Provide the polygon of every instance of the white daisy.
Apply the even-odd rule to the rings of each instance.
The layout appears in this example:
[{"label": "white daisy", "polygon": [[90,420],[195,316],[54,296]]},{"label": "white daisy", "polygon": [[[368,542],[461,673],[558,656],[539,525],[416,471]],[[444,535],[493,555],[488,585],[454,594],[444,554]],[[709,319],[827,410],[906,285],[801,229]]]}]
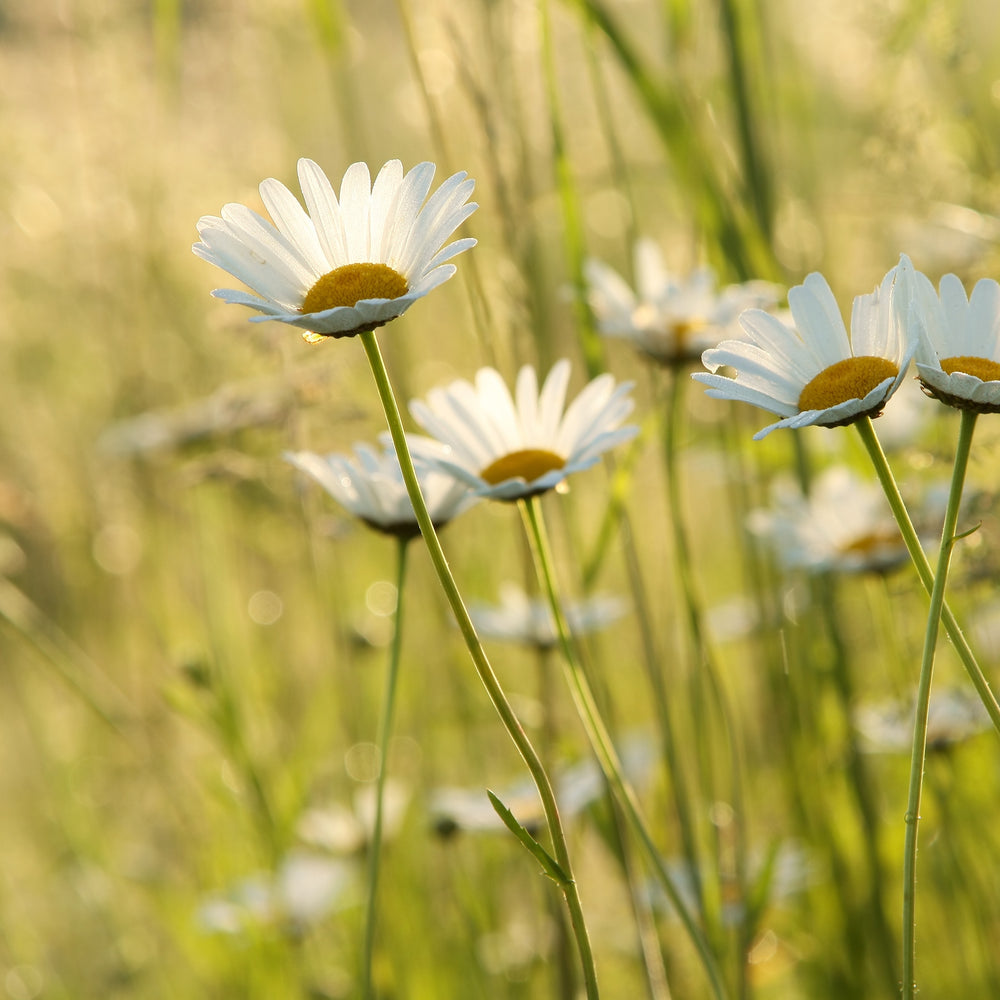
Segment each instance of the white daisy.
[{"label": "white daisy", "polygon": [[[931,693],[927,723],[927,747],[929,751],[942,750],[991,728],[991,720],[978,695],[974,692],[956,689],[947,689]],[[863,706],[854,712],[853,721],[855,727],[863,737],[868,751],[882,753],[909,753],[912,747],[914,716],[913,702],[889,701],[884,703]]]},{"label": "white daisy", "polygon": [[[380,452],[364,444],[355,444],[355,459],[335,453],[324,456],[306,451],[284,453],[285,457],[292,465],[311,476],[349,512],[380,532],[403,538],[412,538],[420,533],[395,452],[390,449]],[[477,501],[465,483],[448,473],[430,466],[422,466],[417,471],[421,491],[434,524],[438,529]]]},{"label": "white daisy", "polygon": [[[480,637],[520,643],[545,649],[555,646],[558,639],[550,607],[547,602],[529,597],[517,584],[506,582],[500,585],[500,601],[498,605],[470,604],[468,610]],[[563,610],[570,630],[575,635],[581,635],[598,630],[622,617],[628,609],[622,600],[608,596],[597,595],[580,601],[567,603]]]},{"label": "white daisy", "polygon": [[457,268],[444,262],[475,244],[475,239],[461,239],[444,246],[446,240],[478,206],[468,201],[475,183],[463,172],[452,175],[427,199],[436,166],[421,162],[404,175],[400,160],[386,162],[372,185],[367,164],[355,162],[345,173],[338,198],[324,172],[311,160],[299,159],[297,172],[308,214],[285,186],[271,177],[260,184],[260,196],[274,224],[242,204],[227,204],[220,217],[204,216],[197,223],[201,241],[192,247],[197,255],[232,274],[257,294],[219,288],[212,295],[259,311],[254,321],[276,320],[308,330],[304,338],[312,343],[327,336],[344,337],[375,329],[405,312],[413,303],[452,276]]},{"label": "white daisy", "polygon": [[936,293],[930,280],[921,272],[914,272],[914,297],[909,316],[918,340],[915,361],[921,384],[927,394],[955,407],[985,413],[1000,413],[1000,284],[991,279],[980,279],[968,298],[959,278],[953,274],[945,274],[940,281],[940,294]]},{"label": "white daisy", "polygon": [[[709,386],[707,396],[748,402],[778,415],[782,418],[753,435],[757,440],[779,427],[798,428],[813,424],[831,427],[851,423],[865,416],[877,416],[901,382],[915,350],[915,340],[907,334],[904,311],[908,303],[913,270],[905,256],[872,294],[855,297],[849,338],[830,287],[821,274],[813,273],[789,292],[788,299],[796,330],[760,309],[749,309],[739,317],[747,339],[727,340],[701,356],[710,373],[696,373],[691,377]],[[725,365],[736,370],[732,378],[716,373]]]},{"label": "white daisy", "polygon": [[[461,832],[471,833],[500,832],[505,828],[483,789],[452,786],[435,789],[431,794],[429,806],[433,827],[439,835],[448,836]],[[554,789],[561,815],[566,818],[578,815],[607,794],[607,785],[596,759],[589,757],[572,764],[557,766],[555,770]],[[632,733],[623,737],[617,748],[625,774],[634,785],[645,784],[650,778],[657,760],[656,746],[645,733]],[[544,821],[537,790],[530,779],[523,779],[498,791],[497,796],[527,829],[536,831]]]},{"label": "white daisy", "polygon": [[816,477],[808,497],[786,480],[778,480],[773,487],[771,508],[752,511],[748,519],[749,530],[769,541],[784,567],[814,572],[833,571],[848,572],[885,571],[907,561],[907,551],[882,490],[876,480],[864,480],[845,466],[835,466],[825,470]]},{"label": "white daisy", "polygon": [[[591,381],[563,412],[571,366],[565,358],[554,365],[539,393],[535,368],[525,365],[518,374],[514,398],[500,374],[492,368],[479,369],[474,384],[461,379],[428,394],[426,401],[414,400],[409,407],[416,422],[435,440],[415,436],[410,440],[415,459],[435,465],[468,483],[479,495],[502,500],[515,500],[550,490],[570,474],[591,467],[604,452],[638,434],[637,426],[620,426],[634,406],[629,394],[633,383],[616,384],[611,374],[603,374]],[[449,449],[443,456],[439,446],[443,444]]]},{"label": "white daisy", "polygon": [[276,871],[259,873],[243,879],[226,892],[213,894],[205,899],[197,912],[196,919],[201,929],[211,933],[238,934],[257,931],[262,927],[290,924],[300,931],[317,924],[331,913],[352,904],[356,895],[351,891],[357,879],[356,865],[351,861],[305,850],[292,850],[282,861]]},{"label": "white daisy", "polygon": [[586,261],[585,269],[590,301],[600,332],[606,336],[625,338],[660,364],[680,364],[696,360],[704,350],[714,345],[742,311],[752,307],[766,308],[775,304],[780,296],[779,287],[763,281],[753,281],[727,287],[717,292],[714,273],[708,269],[698,269],[685,279],[670,274],[665,268],[659,247],[652,240],[642,239],[636,242],[634,254],[636,282],[635,291],[613,268],[593,259]]}]

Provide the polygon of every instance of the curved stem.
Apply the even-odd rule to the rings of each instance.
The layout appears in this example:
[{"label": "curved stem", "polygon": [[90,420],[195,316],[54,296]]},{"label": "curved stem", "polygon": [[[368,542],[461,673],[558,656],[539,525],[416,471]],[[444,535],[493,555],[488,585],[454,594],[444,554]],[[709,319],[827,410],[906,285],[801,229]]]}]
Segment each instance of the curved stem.
[{"label": "curved stem", "polygon": [[605,726],[592,691],[572,644],[569,630],[558,596],[551,553],[537,496],[521,500],[521,506],[530,540],[537,573],[551,608],[563,656],[565,672],[576,707],[602,771],[638,835],[660,883],[698,953],[710,981],[714,997],[724,1000],[727,993],[717,961],[702,930],[696,922],[674,883],[654,842],[641,812],[636,795],[627,780],[611,738]]},{"label": "curved stem", "polygon": [[597,1000],[599,994],[595,966],[577,884],[573,878],[567,843],[551,782],[540,759],[507,699],[482,646],[453,576],[421,493],[396,401],[374,332],[370,331],[359,335],[367,355],[414,512],[437,576],[457,622],[478,674],[504,726],[525,762],[538,789],[557,861],[567,878],[559,882],[566,901],[582,967],[588,1000]]},{"label": "curved stem", "polygon": [[385,688],[377,739],[379,769],[377,778],[374,822],[371,840],[368,879],[367,906],[364,934],[362,978],[362,996],[367,1000],[373,997],[371,976],[377,908],[376,903],[380,866],[384,813],[384,801],[389,743],[392,727],[400,657],[403,617],[403,599],[407,560],[408,539],[400,537],[397,542],[396,605],[393,636],[391,641]]},{"label": "curved stem", "polygon": [[[884,453],[875,433],[871,418],[865,417],[855,424],[864,443],[902,534],[904,542],[924,588],[930,595],[934,582],[934,574],[908,514]],[[942,602],[941,620],[972,682],[998,733],[1000,733],[1000,707],[959,625],[947,603]]]},{"label": "curved stem", "polygon": [[927,725],[935,652],[944,602],[945,587],[952,553],[956,539],[955,532],[973,434],[978,413],[963,409],[948,503],[944,519],[936,571],[932,588],[926,628],[916,702],[907,805],[905,821],[903,904],[903,966],[902,995],[905,1000],[914,1000],[916,993],[914,970],[915,962],[915,908],[917,837],[926,751]]}]

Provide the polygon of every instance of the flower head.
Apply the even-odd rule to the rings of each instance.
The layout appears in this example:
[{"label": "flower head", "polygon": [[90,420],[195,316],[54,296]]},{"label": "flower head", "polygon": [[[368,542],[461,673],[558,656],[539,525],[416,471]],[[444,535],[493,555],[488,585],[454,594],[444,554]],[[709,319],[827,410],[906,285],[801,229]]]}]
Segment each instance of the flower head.
[{"label": "flower head", "polygon": [[601,334],[627,339],[650,358],[665,366],[683,364],[698,359],[705,349],[716,344],[724,331],[745,308],[772,306],[779,298],[777,286],[761,281],[753,281],[716,290],[714,273],[707,269],[696,270],[686,279],[676,278],[665,269],[661,252],[653,240],[641,239],[635,245],[635,290],[616,271],[596,260],[586,261],[586,278],[589,285],[589,299]]},{"label": "flower head", "polygon": [[980,279],[968,298],[959,278],[953,274],[945,274],[940,281],[940,294],[936,293],[930,280],[920,272],[914,272],[914,293],[909,318],[918,339],[915,361],[921,385],[926,393],[951,406],[983,413],[1000,413],[1000,284],[991,279]]},{"label": "flower head", "polygon": [[775,485],[771,508],[751,511],[749,529],[770,542],[785,567],[815,572],[832,571],[849,572],[883,572],[905,562],[907,551],[882,491],[876,481],[862,479],[845,466],[832,466],[817,476],[808,498],[782,479]]},{"label": "flower head", "polygon": [[[336,453],[324,456],[306,451],[285,454],[286,459],[297,468],[313,477],[343,507],[375,530],[406,539],[415,537],[420,532],[395,452],[390,449],[380,452],[364,444],[355,444],[355,459]],[[466,484],[448,473],[429,466],[417,469],[418,480],[432,521],[438,529],[477,501]]]},{"label": "flower head", "polygon": [[[500,586],[500,601],[498,605],[470,604],[468,611],[480,637],[515,642],[544,649],[556,646],[558,638],[551,611],[547,602],[530,598],[518,585],[508,582]],[[564,611],[571,633],[581,635],[600,629],[621,617],[627,611],[624,602],[613,597],[597,595],[582,601],[567,603]]]},{"label": "flower head", "polygon": [[535,368],[525,365],[518,374],[514,398],[499,373],[491,368],[480,369],[473,384],[462,379],[428,394],[426,401],[415,400],[409,405],[413,418],[434,440],[415,436],[410,441],[415,460],[432,464],[469,484],[478,495],[510,501],[548,491],[572,473],[591,467],[602,453],[634,436],[639,428],[620,425],[632,410],[631,383],[617,384],[607,373],[592,380],[564,410],[570,371],[570,363],[563,359],[554,365],[539,392]]},{"label": "flower head", "polygon": [[[928,708],[927,731],[927,751],[941,751],[991,728],[990,718],[979,697],[974,692],[956,689],[945,689],[931,694]],[[914,706],[912,702],[890,701],[884,703],[865,705],[855,711],[853,721],[855,727],[863,737],[870,752],[893,753],[909,753],[912,747]]]},{"label": "flower head", "polygon": [[427,199],[436,166],[425,161],[405,173],[397,159],[385,164],[372,184],[366,163],[354,163],[345,173],[338,198],[324,172],[311,160],[299,159],[298,175],[308,214],[285,186],[271,177],[260,184],[260,195],[273,223],[241,204],[227,204],[220,217],[203,216],[197,225],[202,241],[193,245],[195,254],[229,272],[257,294],[221,288],[212,293],[230,303],[247,305],[261,313],[254,321],[276,320],[302,328],[306,340],[350,336],[375,329],[405,312],[413,303],[452,276],[457,268],[444,262],[475,244],[474,239],[461,239],[444,246],[446,240],[478,206],[467,201],[475,184],[464,172],[452,175]]},{"label": "flower head", "polygon": [[[854,298],[850,339],[829,285],[820,273],[809,274],[803,283],[790,290],[788,299],[796,330],[760,309],[749,309],[739,317],[747,337],[743,340],[727,340],[702,355],[703,363],[710,373],[696,373],[691,377],[709,386],[706,395],[752,403],[782,418],[753,435],[757,440],[779,427],[799,428],[813,424],[830,427],[854,422],[865,416],[877,416],[903,379],[916,345],[907,334],[903,311],[908,301],[911,267],[905,256],[872,294]],[[717,374],[724,365],[736,370],[735,378]]]}]

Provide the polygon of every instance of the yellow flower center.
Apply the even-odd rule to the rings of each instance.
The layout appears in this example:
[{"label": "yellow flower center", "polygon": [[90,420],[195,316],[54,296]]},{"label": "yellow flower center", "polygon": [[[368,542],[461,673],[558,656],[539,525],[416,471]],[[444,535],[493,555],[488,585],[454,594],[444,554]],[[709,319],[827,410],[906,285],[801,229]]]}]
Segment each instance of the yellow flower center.
[{"label": "yellow flower center", "polygon": [[395,270],[382,263],[360,262],[341,266],[321,276],[306,295],[300,311],[306,314],[344,306],[354,306],[358,301],[368,299],[393,299],[404,295],[409,289],[406,279]]},{"label": "yellow flower center", "polygon": [[974,356],[956,356],[940,360],[941,367],[948,374],[959,372],[974,376],[985,382],[994,381],[1000,381],[1000,364],[993,360]]},{"label": "yellow flower center", "polygon": [[826,409],[851,399],[861,399],[885,379],[898,375],[899,369],[894,363],[885,358],[870,356],[859,356],[842,360],[828,367],[815,376],[802,390],[798,402],[801,411]]},{"label": "yellow flower center", "polygon": [[566,460],[553,452],[542,449],[525,449],[509,453],[497,459],[479,473],[481,478],[491,485],[496,485],[509,479],[520,477],[529,483],[550,471],[562,469]]},{"label": "yellow flower center", "polygon": [[841,547],[841,553],[846,554],[854,554],[862,556],[871,556],[880,550],[890,546],[897,546],[901,544],[901,537],[899,533],[887,528],[881,528],[856,537]]}]

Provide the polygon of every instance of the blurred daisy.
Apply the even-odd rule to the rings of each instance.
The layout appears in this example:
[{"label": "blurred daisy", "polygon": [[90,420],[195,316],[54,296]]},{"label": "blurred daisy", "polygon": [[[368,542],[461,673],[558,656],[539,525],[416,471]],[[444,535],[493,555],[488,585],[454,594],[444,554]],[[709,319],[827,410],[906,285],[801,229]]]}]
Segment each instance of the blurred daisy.
[{"label": "blurred daisy", "polygon": [[[941,750],[965,740],[991,727],[991,721],[976,692],[953,689],[932,692],[929,704],[927,739],[927,750]],[[912,746],[914,720],[912,703],[889,701],[882,704],[863,706],[854,713],[854,725],[864,739],[867,751],[879,753],[910,753]]]},{"label": "blurred daisy", "polygon": [[[285,453],[286,460],[315,479],[346,510],[377,531],[402,538],[414,538],[420,533],[395,452],[390,449],[380,452],[365,444],[355,444],[355,459],[335,453],[324,456],[307,451]],[[416,469],[421,491],[435,527],[440,528],[478,500],[466,484],[449,473],[428,465]]]},{"label": "blurred daisy", "polygon": [[475,183],[463,172],[451,176],[427,199],[436,167],[430,162],[421,163],[405,174],[398,159],[385,164],[372,184],[366,163],[351,164],[344,176],[338,198],[324,172],[311,160],[299,159],[297,173],[308,213],[285,186],[271,177],[260,184],[260,196],[274,224],[242,204],[227,204],[220,217],[204,216],[197,222],[201,241],[192,247],[195,254],[235,276],[256,294],[220,288],[212,294],[228,302],[248,306],[262,313],[252,321],[275,320],[303,328],[306,341],[349,336],[375,329],[403,314],[413,303],[452,276],[457,268],[444,262],[475,244],[475,239],[461,239],[445,246],[445,241],[478,206],[468,201]]},{"label": "blurred daisy", "polygon": [[752,511],[748,519],[749,530],[769,541],[784,566],[816,572],[832,570],[843,572],[883,572],[905,562],[908,558],[906,548],[883,493],[876,480],[864,480],[846,467],[834,466],[817,476],[808,497],[788,481],[780,480],[774,485],[771,508]]},{"label": "blurred daisy", "polygon": [[[430,814],[434,830],[442,836],[449,836],[461,831],[467,833],[500,832],[506,829],[482,788],[443,787],[433,792],[430,799]],[[606,795],[607,783],[595,759],[588,757],[572,765],[558,769],[555,776],[554,789],[561,814],[566,818],[578,815]],[[657,748],[647,735],[636,733],[623,738],[618,749],[625,773],[632,783],[639,784],[648,781],[657,758]],[[497,792],[498,798],[527,829],[540,829],[545,821],[535,785],[529,780],[525,779]]]},{"label": "blurred daisy", "polygon": [[564,359],[554,364],[539,393],[535,368],[525,365],[518,374],[514,398],[499,373],[491,368],[479,369],[474,384],[461,379],[428,394],[426,401],[414,400],[409,406],[414,419],[434,440],[415,436],[410,441],[414,457],[468,483],[478,495],[510,501],[545,492],[573,473],[591,467],[603,453],[638,434],[637,426],[620,426],[634,406],[629,394],[633,383],[616,384],[611,374],[603,374],[592,380],[564,410],[571,365]]},{"label": "blurred daisy", "polygon": [[[498,605],[470,604],[468,610],[478,633],[481,637],[513,642],[544,649],[554,647],[558,640],[556,630],[548,603],[539,599],[531,599],[517,584],[506,582],[500,585],[500,601]],[[625,602],[617,598],[597,595],[578,602],[570,602],[563,608],[571,633],[581,635],[601,629],[623,616],[627,609]]]},{"label": "blurred daisy", "polygon": [[980,279],[968,298],[959,278],[953,274],[945,274],[940,281],[940,294],[936,293],[930,280],[920,272],[914,272],[914,297],[910,317],[918,338],[916,365],[922,387],[927,394],[951,406],[983,413],[1000,413],[1000,284],[990,279]]},{"label": "blurred daisy", "polygon": [[[777,905],[807,890],[821,880],[822,876],[817,860],[806,848],[796,841],[784,841],[773,844],[768,852],[753,851],[748,859],[748,891],[757,909],[764,905]],[[720,888],[722,895],[722,921],[727,926],[737,926],[746,918],[747,902],[742,897],[740,887],[734,873],[721,873]],[[666,863],[678,892],[690,909],[698,908],[695,873],[686,861],[677,860]],[[652,905],[660,911],[671,915],[675,914],[674,907],[658,884],[650,882],[645,887]]]},{"label": "blurred daisy", "polygon": [[224,893],[217,893],[205,898],[197,913],[197,922],[204,931],[217,933],[240,934],[265,926],[285,925],[299,931],[318,923],[335,910],[345,908],[354,902],[351,890],[356,878],[356,866],[348,861],[305,850],[292,850],[284,859],[276,871],[246,877]]},{"label": "blurred daisy", "polygon": [[[336,854],[346,855],[359,853],[371,842],[375,825],[376,791],[374,784],[364,784],[357,789],[353,798],[353,807],[337,803],[309,808],[303,813],[296,827],[297,834],[306,845]],[[411,797],[409,788],[401,782],[388,778],[384,790],[382,840],[391,839],[401,828]]]},{"label": "blurred daisy", "polygon": [[602,334],[629,340],[638,349],[660,364],[675,365],[697,360],[704,350],[716,344],[724,331],[744,309],[755,307],[766,308],[775,304],[780,296],[779,287],[763,281],[753,281],[716,290],[715,276],[710,269],[698,269],[685,279],[671,275],[665,268],[659,247],[652,240],[642,239],[636,243],[634,254],[636,282],[635,290],[613,269],[594,259],[586,261],[585,274],[589,287],[589,301]]},{"label": "blurred daisy", "polygon": [[[904,321],[913,271],[906,257],[888,273],[874,293],[854,298],[850,340],[830,287],[823,276],[814,272],[788,294],[795,330],[761,309],[752,309],[742,313],[739,320],[747,336],[745,340],[726,340],[701,356],[710,373],[695,373],[692,377],[708,386],[708,396],[749,402],[782,417],[753,436],[759,440],[778,427],[798,428],[813,424],[831,427],[852,423],[864,416],[877,416],[900,384],[916,347]],[[724,365],[736,370],[733,378],[717,373]]]}]

